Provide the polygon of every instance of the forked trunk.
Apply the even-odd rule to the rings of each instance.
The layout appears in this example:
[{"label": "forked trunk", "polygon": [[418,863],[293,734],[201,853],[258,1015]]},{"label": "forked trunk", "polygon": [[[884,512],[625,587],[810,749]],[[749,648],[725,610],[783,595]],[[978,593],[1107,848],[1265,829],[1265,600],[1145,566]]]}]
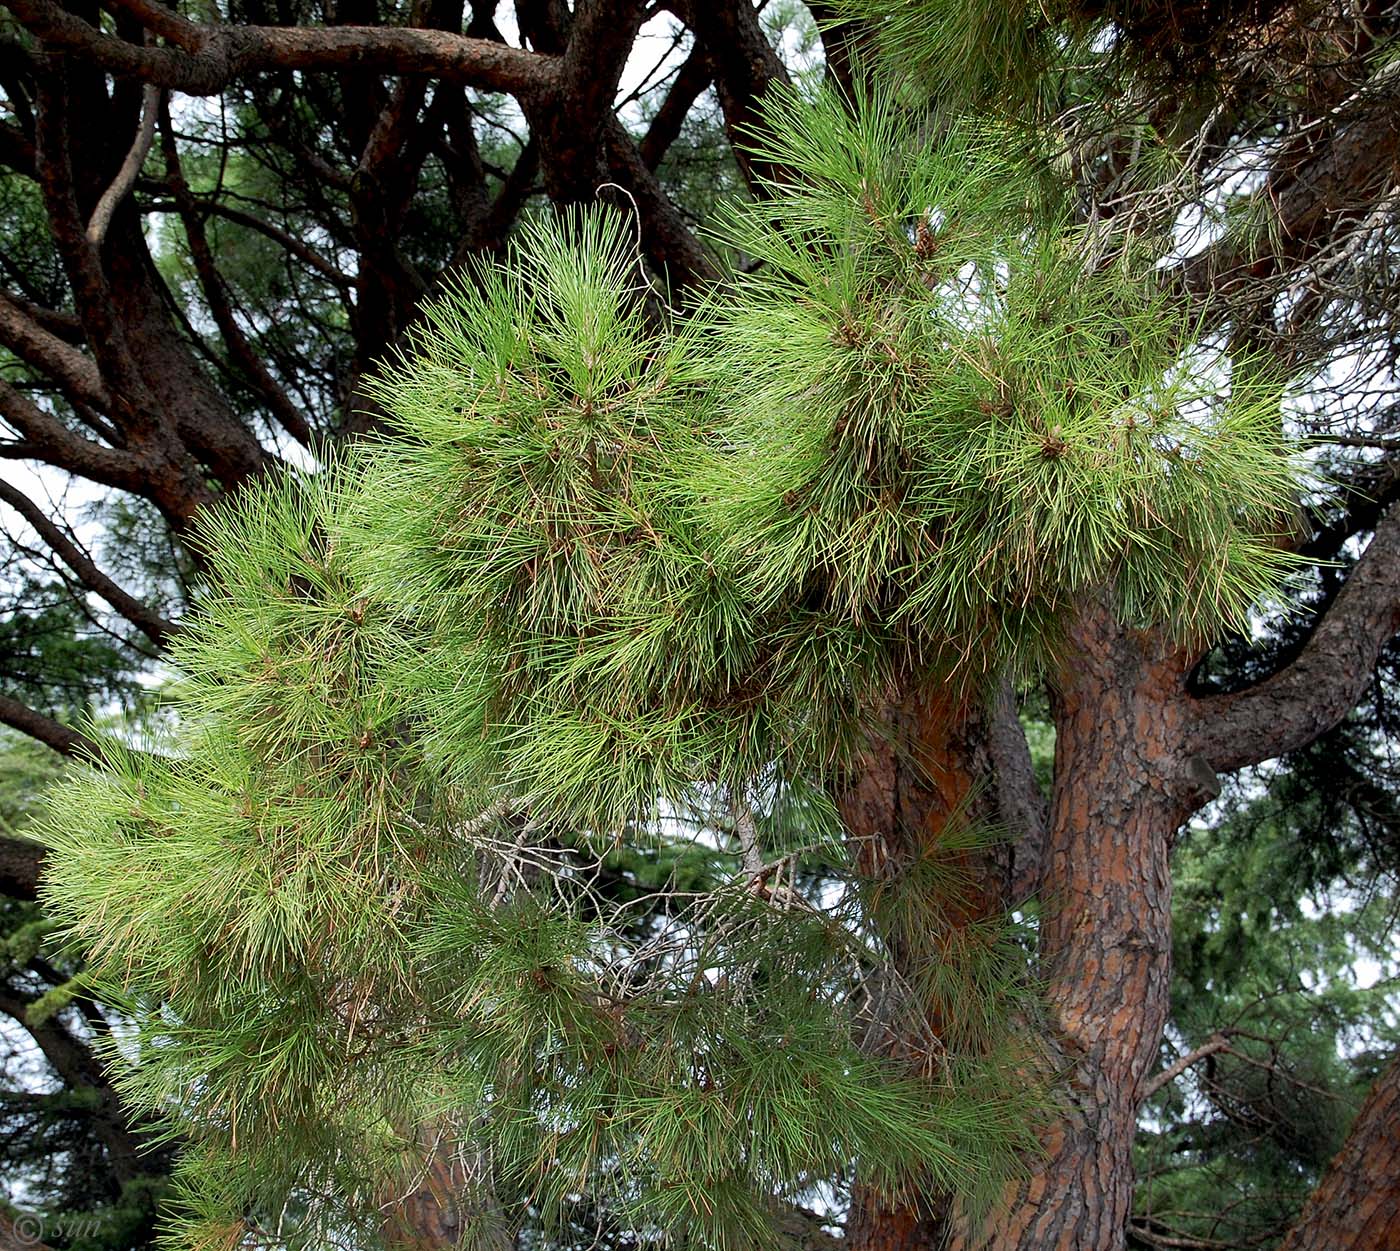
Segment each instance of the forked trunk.
[{"label": "forked trunk", "polygon": [[1060,1113],[1044,1137],[1045,1153],[1025,1179],[1012,1186],[988,1221],[955,1229],[947,1244],[958,1251],[1111,1251],[1123,1247],[1133,1191],[1131,1152],[1142,1085],[1154,1064],[1167,1015],[1171,964],[1171,844],[1181,823],[1209,795],[1214,776],[1190,755],[1190,728],[1180,690],[1189,659],[1153,634],[1123,629],[1103,609],[1084,613],[1072,633],[1073,650],[1057,679],[1055,695],[1056,754],[1051,816],[1040,887],[1043,908],[1040,947],[1053,1054],[1063,1063]]},{"label": "forked trunk", "polygon": [[[1084,613],[1072,635],[1073,651],[1055,685],[1057,741],[1053,795],[1045,846],[1039,849],[1040,949],[1051,1035],[1049,1051],[1063,1067],[1059,1109],[1043,1138],[1045,1151],[984,1221],[972,1222],[930,1195],[922,1205],[882,1205],[857,1187],[847,1237],[854,1251],[1112,1251],[1123,1246],[1133,1187],[1131,1153],[1141,1086],[1153,1066],[1168,1008],[1171,930],[1170,847],[1181,822],[1206,798],[1212,777],[1191,755],[1181,687],[1189,659],[1149,633],[1124,630],[1102,609]],[[985,777],[990,760],[969,728],[978,719],[964,711],[949,720],[949,732],[923,726],[922,738],[949,744],[948,760],[959,754],[969,782],[960,793],[996,794],[995,780]],[[926,811],[921,828],[934,837],[949,810],[935,806]],[[1009,901],[988,891],[982,902],[998,907]],[[900,805],[893,804],[889,818],[897,826]],[[935,797],[957,790],[932,787]]]}]

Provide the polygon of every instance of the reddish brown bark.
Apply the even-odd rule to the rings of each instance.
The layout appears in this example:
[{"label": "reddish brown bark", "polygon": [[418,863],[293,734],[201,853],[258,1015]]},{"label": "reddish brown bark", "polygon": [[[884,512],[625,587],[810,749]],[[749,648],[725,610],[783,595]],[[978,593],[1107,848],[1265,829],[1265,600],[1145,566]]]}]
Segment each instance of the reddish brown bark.
[{"label": "reddish brown bark", "polygon": [[[1037,832],[1021,827],[1022,859],[1034,864],[1043,906],[1041,953],[1052,1035],[1047,1044],[1066,1074],[1059,1113],[1044,1138],[1045,1155],[981,1226],[944,1211],[938,1195],[919,1204],[890,1206],[857,1186],[847,1240],[856,1251],[921,1251],[944,1246],[964,1251],[1105,1251],[1122,1246],[1132,1195],[1131,1149],[1140,1094],[1155,1059],[1168,1008],[1171,926],[1170,848],[1179,824],[1210,795],[1213,776],[1191,747],[1193,722],[1182,684],[1192,658],[1155,635],[1123,628],[1103,608],[1093,607],[1077,622],[1056,692],[1056,781],[1044,847],[1032,847]],[[844,810],[854,834],[867,840],[866,856],[908,853],[908,839],[936,839],[952,815],[977,802],[982,818],[1008,806],[991,714],[932,697],[899,713],[901,738],[915,746],[918,763],[903,764],[895,752],[874,760],[848,797]],[[1011,882],[1028,879],[1007,856],[988,856],[980,866],[966,920],[1006,905]]]},{"label": "reddish brown bark", "polygon": [[491,41],[441,31],[390,27],[290,27],[201,25],[181,20],[170,10],[159,10],[181,30],[181,47],[140,46],[107,34],[49,0],[11,0],[9,6],[26,26],[53,46],[83,55],[84,60],[119,74],[130,75],[188,94],[213,95],[237,77],[271,69],[332,70],[372,69],[381,72],[424,74],[501,91],[522,92],[543,88],[552,82],[558,66],[554,59]]},{"label": "reddish brown bark", "polygon": [[1278,1251],[1400,1251],[1400,1058],[1395,1059],[1378,1081],[1360,1112],[1344,1146],[1332,1163]]},{"label": "reddish brown bark", "polygon": [[[994,788],[985,785],[992,775],[987,714],[975,703],[940,692],[926,692],[906,701],[887,715],[891,740],[868,754],[863,770],[843,800],[843,814],[849,834],[857,841],[857,861],[864,874],[876,879],[897,875],[961,820],[995,818]],[[845,1239],[852,1251],[929,1251],[943,1244],[949,1215],[945,1196],[931,1193],[914,1202],[893,1201],[857,1181],[853,1188]],[[1009,880],[1008,861],[996,854],[978,853],[975,860],[965,852],[961,857],[972,889],[964,899],[950,900],[941,924],[957,929],[1002,909]],[[946,1033],[937,1005],[920,1005],[921,1027],[940,1038]],[[889,937],[896,965],[911,962],[897,934]],[[901,1039],[882,1036],[874,1045],[900,1055]],[[898,1021],[885,1026],[897,1035]]]},{"label": "reddish brown bark", "polygon": [[1190,658],[1152,634],[1124,629],[1102,608],[1084,612],[1071,635],[1072,648],[1058,677],[1054,712],[1057,730],[1055,784],[1042,878],[1041,953],[1054,1050],[1067,1069],[1059,1118],[1044,1138],[1045,1154],[982,1227],[957,1229],[948,1246],[967,1251],[1109,1251],[1123,1246],[1133,1187],[1131,1151],[1141,1090],[1154,1062],[1168,1009],[1171,943],[1170,845],[1181,822],[1209,793],[1210,774],[1191,753],[1191,721],[1181,693]]},{"label": "reddish brown bark", "polygon": [[1197,711],[1199,749],[1217,771],[1230,771],[1300,749],[1340,722],[1355,704],[1372,675],[1382,647],[1400,630],[1400,509],[1393,506],[1375,522],[1375,533],[1334,601],[1318,621],[1301,653],[1284,669],[1263,682],[1238,693],[1201,699]]}]

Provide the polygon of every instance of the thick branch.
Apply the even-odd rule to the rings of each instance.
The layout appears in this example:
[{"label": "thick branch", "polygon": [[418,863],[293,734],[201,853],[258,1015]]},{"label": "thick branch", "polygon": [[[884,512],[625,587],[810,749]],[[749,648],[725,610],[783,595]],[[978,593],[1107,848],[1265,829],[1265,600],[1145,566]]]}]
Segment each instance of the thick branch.
[{"label": "thick branch", "polygon": [[1370,544],[1293,664],[1258,685],[1238,693],[1200,698],[1195,702],[1200,753],[1216,772],[1230,772],[1302,748],[1345,718],[1370,679],[1381,649],[1400,629],[1400,509],[1392,507],[1379,524]]},{"label": "thick branch", "polygon": [[687,19],[708,54],[725,120],[725,128],[746,181],[753,185],[757,178],[772,179],[779,173],[765,162],[756,161],[747,150],[758,121],[757,103],[773,87],[791,82],[786,67],[767,40],[751,0],[696,0],[684,7]]},{"label": "thick branch", "polygon": [[1036,778],[1027,740],[1019,720],[1014,692],[1009,681],[1004,681],[983,715],[986,750],[995,784],[994,800],[997,816],[1011,834],[1013,851],[1010,888],[1014,901],[1018,902],[1038,893],[1049,817],[1049,806]]},{"label": "thick branch", "polygon": [[1311,518],[1314,528],[1312,538],[1298,549],[1300,555],[1310,559],[1327,560],[1335,558],[1345,542],[1358,533],[1373,530],[1386,511],[1400,496],[1400,453],[1391,451],[1374,461],[1364,461],[1352,466],[1346,476],[1339,478],[1341,489],[1326,520],[1318,525],[1316,517]]},{"label": "thick branch", "polygon": [[109,448],[74,433],[9,384],[0,379],[0,417],[20,434],[39,457],[51,464],[103,484],[142,493],[146,487],[146,467],[138,458],[125,451]]},{"label": "thick branch", "polygon": [[19,304],[4,293],[0,293],[0,342],[22,360],[42,372],[71,399],[103,412],[110,411],[111,401],[96,364],[80,351],[30,318]]},{"label": "thick branch", "polygon": [[635,198],[640,215],[643,246],[653,266],[679,288],[716,280],[719,273],[653,172],[646,167],[634,142],[616,118],[610,118],[605,130],[606,153],[611,176]]},{"label": "thick branch", "polygon": [[593,200],[605,166],[601,157],[603,134],[614,123],[613,104],[620,76],[643,16],[640,0],[595,0],[577,6],[560,63],[561,73],[550,97],[537,97],[532,108],[525,109],[532,133],[541,146],[541,168],[546,192],[558,204]]},{"label": "thick branch", "polygon": [[151,416],[155,403],[131,352],[128,337],[116,311],[117,302],[103,269],[99,252],[85,239],[86,224],[80,211],[70,143],[72,131],[67,77],[61,67],[39,81],[36,155],[38,179],[45,201],[50,231],[64,265],[77,312],[104,379],[123,410],[118,420],[148,437],[158,424]]},{"label": "thick branch", "polygon": [[[109,1154],[110,1163],[119,1181],[126,1182],[145,1175],[149,1165],[143,1159],[144,1138],[136,1131],[92,1046],[66,1025],[58,1014],[36,1021],[27,1013],[33,999],[7,985],[0,984],[0,1011],[12,1018],[26,1030],[55,1072],[69,1089],[88,1089],[96,1092],[100,1104],[93,1116],[93,1128]],[[85,1013],[90,1025],[93,1019]]]},{"label": "thick branch", "polygon": [[506,45],[437,30],[344,26],[330,28],[202,25],[188,24],[184,48],[136,45],[101,31],[50,0],[11,0],[9,6],[24,26],[52,47],[74,53],[106,70],[193,95],[214,95],[236,78],[266,70],[368,70],[398,74],[423,74],[512,94],[532,93],[549,87],[558,72],[555,60]]},{"label": "thick branch", "polygon": [[831,0],[809,0],[808,6],[818,26],[824,50],[828,80],[835,81],[848,99],[855,99],[857,79],[868,66],[874,46],[874,31],[869,21],[852,16],[845,12],[844,6]]},{"label": "thick branch", "polygon": [[[1400,124],[1395,121],[1394,86],[1386,83],[1371,107],[1336,128],[1325,143],[1317,144],[1309,158],[1291,169],[1278,169],[1272,174],[1267,188],[1282,256],[1297,263],[1307,257],[1344,216],[1369,203],[1391,184],[1400,158]],[[1270,277],[1276,262],[1254,238],[1233,233],[1183,263],[1177,275],[1183,289],[1195,298],[1210,300],[1230,296],[1252,281]]]},{"label": "thick branch", "polygon": [[1380,1078],[1360,1112],[1343,1147],[1306,1204],[1298,1221],[1281,1244],[1278,1251],[1393,1251],[1400,1243],[1400,1058],[1395,1059]]},{"label": "thick branch", "polygon": [[0,836],[0,894],[24,901],[36,900],[39,875],[46,849],[40,844],[27,839]]},{"label": "thick branch", "polygon": [[638,146],[642,161],[648,169],[655,170],[660,164],[666,153],[679,136],[685,120],[695,102],[711,83],[709,59],[702,46],[697,45],[676,73],[668,94],[653,118],[650,127]]},{"label": "thick branch", "polygon": [[202,292],[231,356],[243,370],[276,419],[289,434],[303,446],[310,447],[311,431],[303,415],[273,377],[238,325],[199,212],[183,175],[174,137],[167,115],[164,120],[164,153],[168,178],[181,210],[181,219]]},{"label": "thick branch", "polygon": [[10,697],[0,694],[0,722],[43,743],[63,755],[70,757],[99,759],[103,756],[99,745],[85,735],[45,715]]}]

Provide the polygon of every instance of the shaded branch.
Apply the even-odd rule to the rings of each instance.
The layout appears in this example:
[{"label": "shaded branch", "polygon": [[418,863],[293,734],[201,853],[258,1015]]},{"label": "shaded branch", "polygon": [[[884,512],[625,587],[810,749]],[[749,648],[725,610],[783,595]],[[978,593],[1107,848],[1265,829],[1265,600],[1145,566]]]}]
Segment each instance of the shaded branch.
[{"label": "shaded branch", "polygon": [[46,850],[41,844],[25,839],[8,836],[0,836],[0,894],[24,901],[34,901],[37,896],[37,887],[42,863]]},{"label": "shaded branch", "polygon": [[[332,262],[294,236],[263,219],[226,204],[203,197],[193,197],[191,210],[205,216],[217,216],[263,234],[318,273],[346,294],[353,289],[354,280]],[[180,204],[173,201],[153,201],[142,205],[142,212],[167,213],[179,213],[185,211]]]},{"label": "shaded branch", "polygon": [[[547,89],[557,78],[556,60],[498,43],[442,31],[396,27],[297,27],[205,25],[180,22],[180,47],[137,45],[101,31],[50,0],[10,0],[9,6],[21,23],[51,47],[75,53],[105,70],[192,95],[214,95],[236,78],[264,70],[369,70],[398,74],[422,74],[519,95]],[[146,21],[180,19],[159,5],[127,6]]]},{"label": "shaded branch", "polygon": [[238,325],[223,280],[219,274],[203,223],[183,175],[168,115],[164,120],[163,148],[168,179],[181,209],[180,215],[201,289],[229,353],[245,373],[278,422],[301,446],[310,447],[311,432],[306,419],[275,380]]},{"label": "shaded branch", "polygon": [[62,755],[78,759],[102,759],[103,753],[98,743],[82,733],[51,718],[6,695],[0,694],[0,722],[43,743]]},{"label": "shaded branch", "polygon": [[1168,1067],[1146,1081],[1140,1091],[1140,1102],[1145,1103],[1161,1090],[1172,1083],[1194,1065],[1214,1054],[1231,1049],[1229,1039],[1222,1035],[1216,1035],[1202,1045],[1184,1054]]},{"label": "shaded branch", "polygon": [[95,363],[71,344],[40,325],[27,314],[19,303],[4,293],[0,293],[0,342],[22,360],[42,372],[72,400],[105,412],[111,408],[111,400]]},{"label": "shaded branch", "polygon": [[654,268],[660,273],[665,273],[676,287],[682,288],[716,280],[718,271],[653,172],[643,162],[635,142],[615,117],[606,124],[604,136],[610,175],[635,198],[640,215],[643,246]]},{"label": "shaded branch", "polygon": [[639,145],[641,160],[646,167],[654,171],[660,164],[666,153],[679,136],[684,122],[695,102],[709,86],[712,80],[708,56],[703,48],[697,44],[677,71],[667,96],[652,119],[649,129]]},{"label": "shaded branch", "polygon": [[808,7],[816,21],[824,50],[827,76],[837,84],[848,99],[854,100],[856,96],[857,76],[868,66],[874,51],[874,30],[869,21],[849,15],[841,4],[828,0],[809,0]]},{"label": "shaded branch", "polygon": [[550,94],[525,103],[532,136],[537,137],[541,150],[541,167],[545,190],[558,203],[585,202],[594,198],[604,165],[600,159],[605,131],[616,122],[612,107],[621,75],[643,17],[641,0],[597,0],[577,8],[560,61],[561,72]]},{"label": "shaded branch", "polygon": [[138,131],[132,146],[112,182],[100,197],[89,221],[86,231],[87,241],[95,247],[102,243],[117,205],[129,194],[152,146],[161,96],[160,88],[148,82],[143,91],[143,101]]},{"label": "shaded branch", "polygon": [[758,120],[758,101],[775,86],[791,83],[786,67],[768,41],[751,0],[694,0],[687,4],[677,6],[707,52],[725,121],[725,128],[743,176],[752,188],[759,179],[772,180],[780,174],[769,163],[756,160],[747,149]]},{"label": "shaded branch", "polygon": [[[136,1131],[93,1048],[64,1023],[58,1013],[35,1020],[28,1010],[34,999],[0,982],[0,1011],[9,1016],[25,1029],[53,1069],[70,1089],[88,1089],[96,1092],[100,1104],[93,1114],[92,1127],[107,1150],[113,1170],[120,1182],[131,1181],[146,1174],[147,1167],[143,1160],[144,1137]],[[84,1013],[84,1018],[91,1025],[105,1026],[99,1015]],[[80,998],[73,1003],[81,1011]]]},{"label": "shaded branch", "polygon": [[53,465],[103,484],[145,494],[148,488],[147,469],[143,461],[127,451],[110,448],[74,433],[7,382],[0,380],[0,417],[23,437],[34,455]]}]

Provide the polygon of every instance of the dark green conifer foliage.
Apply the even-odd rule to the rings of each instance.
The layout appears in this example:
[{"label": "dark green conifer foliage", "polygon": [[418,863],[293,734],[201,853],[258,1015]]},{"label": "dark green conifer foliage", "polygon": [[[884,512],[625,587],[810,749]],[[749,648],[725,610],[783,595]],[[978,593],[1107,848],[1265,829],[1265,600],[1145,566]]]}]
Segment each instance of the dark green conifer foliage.
[{"label": "dark green conifer foliage", "polygon": [[[455,1151],[497,1198],[563,1224],[584,1201],[638,1236],[703,1247],[770,1245],[771,1205],[858,1166],[864,1182],[894,1192],[909,1183],[986,1198],[1029,1146],[1038,1091],[1011,1022],[1032,1009],[1019,937],[1008,924],[929,951],[965,951],[900,983],[886,949],[911,890],[927,925],[956,913],[958,838],[903,883],[858,881],[833,794],[892,697],[934,681],[970,698],[988,678],[1054,654],[1063,615],[1087,595],[1110,594],[1130,619],[1166,622],[1183,636],[1241,621],[1285,569],[1273,544],[1298,485],[1268,421],[1278,394],[1262,370],[1201,367],[1195,334],[1128,268],[1105,269],[1044,194],[1044,178],[992,129],[924,135],[881,98],[848,107],[829,97],[774,103],[765,142],[800,180],[726,217],[725,238],[764,265],[665,321],[649,307],[627,220],[594,213],[536,223],[504,263],[442,299],[376,389],[393,431],[319,478],[266,483],[205,526],[214,584],[180,645],[174,733],[69,782],[52,806],[50,905],[90,956],[93,983],[126,1002],[137,1031],[111,1050],[130,1097],[186,1142],[175,1233],[192,1246],[228,1245],[250,1228],[286,1243],[372,1239],[431,1151]],[[619,853],[679,865],[698,846],[713,852],[706,871],[663,880],[664,905],[603,884]],[[893,1010],[912,1013],[932,997],[964,1025],[895,1060],[871,1045]]]}]

